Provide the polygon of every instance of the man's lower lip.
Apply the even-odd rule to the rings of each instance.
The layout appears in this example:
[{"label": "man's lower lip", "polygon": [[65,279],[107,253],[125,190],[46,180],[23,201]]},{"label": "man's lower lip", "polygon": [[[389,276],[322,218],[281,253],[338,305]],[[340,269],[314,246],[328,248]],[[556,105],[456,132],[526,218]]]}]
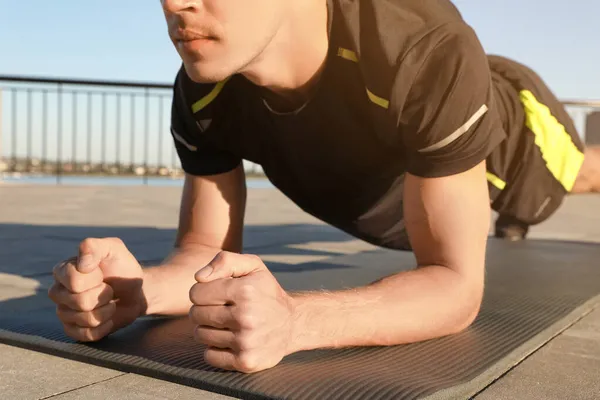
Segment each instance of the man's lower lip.
[{"label": "man's lower lip", "polygon": [[213,39],[205,38],[200,38],[202,39],[197,39],[185,41],[178,41],[178,47],[184,50],[193,50],[191,51],[198,50],[205,46],[209,43],[213,41]]}]

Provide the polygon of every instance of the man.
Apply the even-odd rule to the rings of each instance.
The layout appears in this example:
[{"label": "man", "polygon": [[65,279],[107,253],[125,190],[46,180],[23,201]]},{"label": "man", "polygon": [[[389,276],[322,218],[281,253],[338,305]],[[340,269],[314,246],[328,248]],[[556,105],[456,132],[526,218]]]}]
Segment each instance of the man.
[{"label": "man", "polygon": [[499,214],[496,224],[496,236],[513,240],[519,240],[525,237],[530,226],[544,221],[558,209],[566,195],[573,194],[600,192],[600,150],[598,146],[586,148],[580,138],[572,120],[562,104],[537,74],[525,65],[500,56],[489,56],[496,102],[508,138],[488,157],[487,165],[491,196],[493,200],[492,206]]},{"label": "man", "polygon": [[[275,366],[285,355],[302,350],[350,346],[392,345],[432,339],[467,329],[478,313],[484,288],[484,260],[491,213],[485,159],[507,138],[496,108],[488,60],[476,36],[449,1],[265,0],[162,0],[172,40],[184,63],[175,81],[171,131],[186,175],[175,251],[162,265],[143,270],[119,239],[86,239],[81,243],[78,256],[54,268],[55,283],[49,292],[66,333],[77,340],[96,341],[143,315],[190,315],[197,341],[206,345],[205,360],[216,367],[250,373]],[[305,211],[354,236],[383,247],[402,249],[406,230],[417,262],[413,270],[386,277],[364,287],[329,293],[286,293],[258,257],[241,253],[246,194],[242,158],[261,164],[270,181]]]}]

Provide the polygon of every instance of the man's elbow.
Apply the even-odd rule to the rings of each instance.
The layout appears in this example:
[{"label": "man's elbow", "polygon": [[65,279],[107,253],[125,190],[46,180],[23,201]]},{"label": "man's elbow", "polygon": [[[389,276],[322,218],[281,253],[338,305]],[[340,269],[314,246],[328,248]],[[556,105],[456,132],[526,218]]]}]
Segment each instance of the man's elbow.
[{"label": "man's elbow", "polygon": [[468,328],[474,323],[478,316],[481,308],[481,304],[482,302],[480,299],[478,302],[474,302],[469,306],[470,311],[467,315],[463,320],[461,325],[458,326],[458,332],[462,332]]},{"label": "man's elbow", "polygon": [[484,286],[482,282],[465,282],[461,292],[459,305],[458,316],[456,319],[456,324],[454,325],[452,334],[459,333],[469,328],[474,322],[478,316],[481,309],[483,298]]}]

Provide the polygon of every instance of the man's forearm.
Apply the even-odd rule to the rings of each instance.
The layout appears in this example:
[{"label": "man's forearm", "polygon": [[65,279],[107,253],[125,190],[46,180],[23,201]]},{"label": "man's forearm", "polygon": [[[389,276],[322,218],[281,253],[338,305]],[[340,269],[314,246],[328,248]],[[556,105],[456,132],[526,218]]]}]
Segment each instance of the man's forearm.
[{"label": "man's forearm", "polygon": [[189,292],[195,281],[194,274],[212,260],[221,249],[200,245],[188,245],[177,249],[159,266],[144,269],[143,291],[147,304],[146,314],[171,315],[175,316],[187,314],[192,304],[189,298]]},{"label": "man's forearm", "polygon": [[420,341],[456,333],[468,327],[478,313],[483,289],[482,285],[466,279],[451,269],[439,266],[428,266],[394,275],[360,288],[328,293],[296,293],[291,295],[295,301],[293,351],[308,350],[318,348],[334,348],[352,346],[366,346],[393,345]]}]

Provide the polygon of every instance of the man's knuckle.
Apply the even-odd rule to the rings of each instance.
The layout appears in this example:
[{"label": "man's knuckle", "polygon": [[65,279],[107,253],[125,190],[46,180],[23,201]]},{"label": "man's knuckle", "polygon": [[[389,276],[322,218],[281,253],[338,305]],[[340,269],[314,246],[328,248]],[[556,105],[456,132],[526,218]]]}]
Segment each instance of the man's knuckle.
[{"label": "man's knuckle", "polygon": [[96,301],[92,298],[94,297],[87,296],[77,295],[79,296],[75,296],[74,301],[80,311],[86,312],[90,312],[93,311],[96,305]]},{"label": "man's knuckle", "polygon": [[57,298],[57,292],[59,283],[55,282],[49,287],[48,292],[48,296],[52,301],[56,302]]},{"label": "man's knuckle", "polygon": [[69,300],[66,295],[67,293],[66,289],[60,282],[56,282],[48,289],[48,296],[54,303],[59,304],[67,305]]},{"label": "man's knuckle", "polygon": [[191,303],[196,304],[198,303],[198,296],[199,296],[201,292],[201,288],[198,284],[194,284],[191,288],[189,292],[189,299]]},{"label": "man's knuckle", "polygon": [[88,333],[86,328],[77,327],[77,326],[65,323],[63,323],[63,327],[65,334],[75,340],[84,342],[89,341],[90,341],[87,337]]},{"label": "man's knuckle", "polygon": [[52,273],[53,277],[55,281],[59,281],[62,280],[66,273],[67,267],[69,264],[73,262],[73,259],[68,259],[70,260],[65,260],[58,263],[53,266]]},{"label": "man's knuckle", "polygon": [[86,333],[85,334],[86,341],[93,342],[97,341],[103,338],[106,334],[101,327],[92,327],[88,328],[84,328]]},{"label": "man's knuckle", "polygon": [[83,315],[83,318],[85,322],[87,327],[91,328],[95,328],[101,325],[103,321],[101,321],[99,317],[90,312],[88,312]]},{"label": "man's knuckle", "polygon": [[262,263],[262,259],[258,255],[254,254],[248,254],[249,260],[251,260],[253,264],[257,264]]},{"label": "man's knuckle", "polygon": [[196,341],[204,344],[206,341],[206,330],[199,326],[197,326],[194,330],[194,337]]},{"label": "man's knuckle", "polygon": [[216,256],[214,261],[218,264],[222,264],[226,263],[230,261],[231,255],[229,252],[225,251],[220,251]]},{"label": "man's knuckle", "polygon": [[80,328],[81,336],[82,340],[85,341],[89,342],[94,341],[96,340],[96,336],[92,328]]},{"label": "man's knuckle", "polygon": [[251,330],[255,328],[256,328],[256,319],[254,315],[250,313],[246,312],[242,312],[244,313],[239,313],[236,317],[236,319],[238,323],[240,329],[245,330]]},{"label": "man's knuckle", "polygon": [[248,372],[253,372],[257,369],[258,365],[258,359],[251,352],[245,351],[241,351],[238,356],[236,361],[236,368],[241,372],[250,373]]},{"label": "man's knuckle", "polygon": [[238,350],[238,351],[242,352],[246,352],[254,348],[255,346],[255,340],[254,340],[252,335],[245,333],[241,333],[243,334],[238,334],[235,339],[235,343]]},{"label": "man's knuckle", "polygon": [[54,265],[53,270],[52,268],[53,275],[56,279],[61,273],[63,268],[65,267],[66,263],[65,261],[62,261]]},{"label": "man's knuckle", "polygon": [[204,322],[203,313],[202,307],[198,306],[192,306],[190,310],[190,317],[192,322],[196,323],[201,325]]},{"label": "man's knuckle", "polygon": [[255,298],[256,293],[256,291],[255,287],[250,284],[242,284],[238,289],[238,294],[239,300],[244,301],[250,301]]},{"label": "man's knuckle", "polygon": [[86,238],[80,242],[79,249],[80,253],[87,253],[93,251],[94,246],[96,242],[96,238]]},{"label": "man's knuckle", "polygon": [[78,336],[76,332],[74,331],[74,327],[64,322],[63,323],[63,330],[66,335],[76,340],[78,340]]},{"label": "man's knuckle", "polygon": [[67,283],[71,292],[78,294],[84,293],[85,289],[85,284],[82,279],[78,277],[73,275],[69,275],[67,278]]},{"label": "man's knuckle", "polygon": [[113,246],[118,247],[125,247],[125,244],[121,238],[117,237],[108,237],[110,238],[106,238],[107,243]]}]

